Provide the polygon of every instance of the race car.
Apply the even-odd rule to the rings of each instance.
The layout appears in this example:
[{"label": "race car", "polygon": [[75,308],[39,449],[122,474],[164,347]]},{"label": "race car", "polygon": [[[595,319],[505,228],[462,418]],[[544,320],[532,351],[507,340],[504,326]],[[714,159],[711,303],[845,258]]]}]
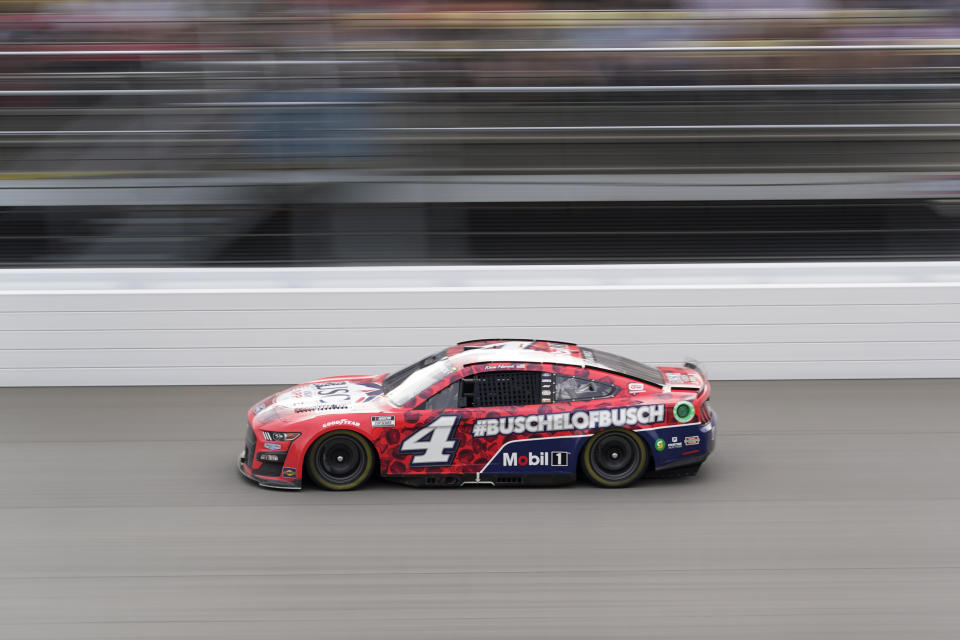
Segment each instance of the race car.
[{"label": "race car", "polygon": [[645,475],[693,475],[715,447],[717,419],[708,404],[711,386],[698,364],[654,367],[602,351],[555,340],[484,339],[462,342],[393,373],[374,376],[343,376],[319,379],[278,392],[249,409],[245,445],[238,462],[241,474],[265,487],[300,489],[305,476],[326,490],[357,489],[375,475],[413,486],[453,487],[472,484],[502,486],[557,484],[575,481],[579,474],[601,487],[626,487]]}]

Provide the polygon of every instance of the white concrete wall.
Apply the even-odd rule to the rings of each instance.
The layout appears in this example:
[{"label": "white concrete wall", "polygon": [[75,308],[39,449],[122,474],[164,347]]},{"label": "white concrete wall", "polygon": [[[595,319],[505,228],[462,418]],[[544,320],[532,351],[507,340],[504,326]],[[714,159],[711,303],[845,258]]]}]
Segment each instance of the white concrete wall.
[{"label": "white concrete wall", "polygon": [[0,386],[288,383],[339,373],[383,372],[397,368],[446,345],[469,338],[532,337],[574,341],[657,364],[699,358],[714,379],[960,377],[960,262],[806,264],[324,268],[296,269],[77,269],[0,271]]}]

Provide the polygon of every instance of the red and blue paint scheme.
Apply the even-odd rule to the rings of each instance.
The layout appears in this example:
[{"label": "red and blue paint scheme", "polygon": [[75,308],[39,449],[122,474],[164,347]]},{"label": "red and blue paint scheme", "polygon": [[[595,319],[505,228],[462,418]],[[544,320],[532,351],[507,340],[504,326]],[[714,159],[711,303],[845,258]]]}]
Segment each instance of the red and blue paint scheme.
[{"label": "red and blue paint scheme", "polygon": [[[323,465],[317,446],[325,435],[343,431],[363,439],[375,455],[374,468],[384,478],[413,485],[454,486],[473,483],[503,485],[555,484],[575,481],[587,441],[611,430],[638,435],[643,468],[636,475],[693,475],[713,449],[716,435],[716,417],[708,405],[710,383],[696,364],[673,367],[653,367],[574,344],[537,340],[477,340],[458,344],[391,375],[334,377],[316,380],[278,392],[248,410],[249,429],[238,467],[245,476],[267,487],[300,488],[305,475],[317,479],[309,464]],[[343,478],[353,483],[355,475],[345,470]]]}]

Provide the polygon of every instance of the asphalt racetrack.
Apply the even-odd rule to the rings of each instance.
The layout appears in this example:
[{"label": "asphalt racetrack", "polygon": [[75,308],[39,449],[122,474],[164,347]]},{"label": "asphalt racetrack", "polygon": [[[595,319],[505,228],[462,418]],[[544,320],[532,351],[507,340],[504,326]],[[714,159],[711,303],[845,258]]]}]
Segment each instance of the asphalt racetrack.
[{"label": "asphalt racetrack", "polygon": [[624,491],[583,486],[540,489],[414,489],[379,482],[355,493],[265,490],[241,478],[234,466],[244,435],[244,410],[275,387],[0,389],[0,639],[228,638],[232,639],[341,638],[439,639],[474,638],[960,638],[960,419],[960,382],[954,380],[841,382],[718,382],[712,398],[720,420],[717,449],[696,478],[646,481]]}]

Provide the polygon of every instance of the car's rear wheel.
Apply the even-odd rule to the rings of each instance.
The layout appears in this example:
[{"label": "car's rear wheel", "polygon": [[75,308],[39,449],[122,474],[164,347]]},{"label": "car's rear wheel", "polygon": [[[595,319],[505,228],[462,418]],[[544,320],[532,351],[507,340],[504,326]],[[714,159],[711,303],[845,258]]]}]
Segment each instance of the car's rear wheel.
[{"label": "car's rear wheel", "polygon": [[305,461],[306,468],[313,482],[322,488],[330,490],[351,490],[363,485],[373,474],[375,466],[375,453],[371,444],[365,438],[351,431],[333,431],[320,437],[309,449]]},{"label": "car's rear wheel", "polygon": [[639,435],[626,429],[610,429],[597,434],[588,440],[581,455],[582,468],[587,478],[598,486],[615,488],[628,486],[638,479],[645,472],[649,462],[649,454],[645,444]]}]

